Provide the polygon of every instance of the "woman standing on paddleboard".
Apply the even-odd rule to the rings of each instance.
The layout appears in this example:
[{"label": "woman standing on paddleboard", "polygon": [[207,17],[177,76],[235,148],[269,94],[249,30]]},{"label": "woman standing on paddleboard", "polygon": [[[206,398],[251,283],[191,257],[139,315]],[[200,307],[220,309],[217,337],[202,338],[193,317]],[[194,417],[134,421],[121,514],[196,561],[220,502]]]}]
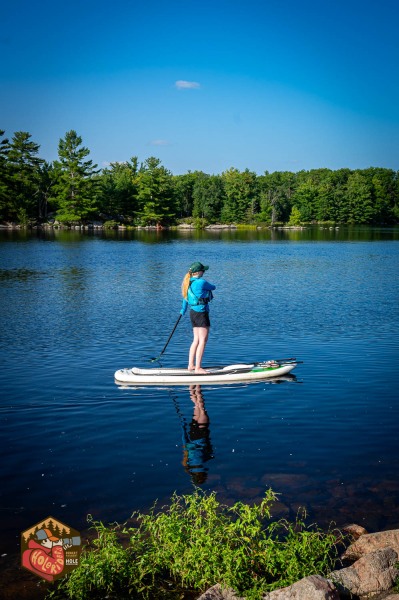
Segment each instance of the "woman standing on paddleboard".
[{"label": "woman standing on paddleboard", "polygon": [[182,282],[182,290],[183,300],[181,314],[184,315],[189,305],[190,309],[190,318],[193,328],[193,341],[190,347],[189,356],[188,369],[203,374],[208,372],[201,367],[202,359],[209,334],[210,323],[209,314],[209,302],[213,299],[212,291],[217,288],[202,278],[204,273],[210,266],[205,266],[199,262],[195,262],[190,267]]}]

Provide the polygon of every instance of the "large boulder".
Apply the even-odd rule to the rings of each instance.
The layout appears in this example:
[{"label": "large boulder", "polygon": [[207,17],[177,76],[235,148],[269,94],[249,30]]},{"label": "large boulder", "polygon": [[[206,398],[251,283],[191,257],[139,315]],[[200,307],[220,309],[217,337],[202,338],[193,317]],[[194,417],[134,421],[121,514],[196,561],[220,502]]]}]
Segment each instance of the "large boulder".
[{"label": "large boulder", "polygon": [[370,553],[362,557],[351,566],[332,572],[330,577],[336,587],[339,591],[342,597],[361,596],[367,596],[384,592],[390,590],[399,574],[399,570],[397,569],[398,553],[392,548],[385,548]]},{"label": "large boulder", "polygon": [[399,554],[399,529],[391,530],[368,534],[361,535],[354,543],[349,546],[342,556],[343,559],[356,560],[365,555],[371,552],[388,547],[392,548]]},{"label": "large boulder", "polygon": [[290,586],[276,590],[266,594],[262,598],[262,600],[339,600],[339,594],[332,582],[318,575],[313,575],[302,579]]}]

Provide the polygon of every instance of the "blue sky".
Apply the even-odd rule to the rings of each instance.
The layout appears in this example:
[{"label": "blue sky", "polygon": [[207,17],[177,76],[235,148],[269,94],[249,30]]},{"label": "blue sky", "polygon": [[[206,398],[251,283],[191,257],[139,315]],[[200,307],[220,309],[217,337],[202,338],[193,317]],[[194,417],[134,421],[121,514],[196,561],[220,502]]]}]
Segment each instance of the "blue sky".
[{"label": "blue sky", "polygon": [[100,167],[138,155],[140,162],[154,155],[176,175],[197,169],[216,174],[232,167],[252,170],[258,173],[327,167],[332,169],[377,166],[399,169],[399,0],[239,0],[140,0],[96,0],[36,0],[14,0],[1,7],[0,126],[9,138],[16,130],[29,131],[40,146],[40,156],[50,161],[56,159],[59,139],[70,129],[75,129],[91,152],[90,156]]}]

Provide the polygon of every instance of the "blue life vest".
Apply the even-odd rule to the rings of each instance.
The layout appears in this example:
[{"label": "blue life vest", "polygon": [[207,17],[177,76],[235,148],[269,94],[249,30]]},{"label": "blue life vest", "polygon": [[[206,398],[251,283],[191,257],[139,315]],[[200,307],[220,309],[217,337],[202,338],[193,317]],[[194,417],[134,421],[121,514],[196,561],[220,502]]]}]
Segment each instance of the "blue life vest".
[{"label": "blue life vest", "polygon": [[188,306],[193,310],[199,312],[209,312],[209,303],[213,297],[212,290],[217,289],[214,285],[201,278],[192,277],[190,281],[187,293],[187,299],[183,298],[182,305],[181,314],[184,315]]},{"label": "blue life vest", "polygon": [[213,296],[212,291],[208,290],[205,292],[207,296],[203,297],[198,297],[195,293],[192,288],[192,284],[193,282],[191,280],[187,293],[187,300],[190,306],[206,305],[207,304],[213,299]]}]

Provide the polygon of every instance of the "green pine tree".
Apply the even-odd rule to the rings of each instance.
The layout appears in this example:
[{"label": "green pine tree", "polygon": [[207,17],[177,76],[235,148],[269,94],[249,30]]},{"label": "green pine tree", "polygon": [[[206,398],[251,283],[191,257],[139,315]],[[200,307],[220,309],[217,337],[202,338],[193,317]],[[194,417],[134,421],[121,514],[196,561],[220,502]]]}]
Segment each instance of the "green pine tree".
[{"label": "green pine tree", "polygon": [[27,132],[19,131],[14,134],[8,151],[7,162],[9,197],[7,202],[6,213],[6,218],[11,219],[15,219],[21,223],[26,224],[29,220],[37,218],[38,214],[37,208],[39,191],[40,175],[40,168],[44,160],[37,157],[40,146],[31,140],[31,135]]},{"label": "green pine tree", "polygon": [[66,133],[65,138],[60,139],[58,149],[59,160],[54,163],[57,178],[57,182],[54,186],[55,199],[58,205],[57,219],[65,223],[82,222],[94,214],[97,208],[96,201],[98,182],[96,176],[99,171],[92,160],[84,160],[90,153],[89,149],[81,145],[83,139],[72,130]]},{"label": "green pine tree", "polygon": [[6,218],[7,209],[9,196],[9,180],[8,157],[10,145],[8,139],[4,137],[5,131],[0,129],[0,199],[0,219],[2,220]]},{"label": "green pine tree", "polygon": [[161,161],[154,157],[149,157],[140,168],[137,179],[138,187],[138,191],[139,211],[138,216],[141,223],[145,225],[155,225],[159,226],[169,223],[175,216],[175,193],[172,181],[172,174],[165,167],[161,166]]}]

